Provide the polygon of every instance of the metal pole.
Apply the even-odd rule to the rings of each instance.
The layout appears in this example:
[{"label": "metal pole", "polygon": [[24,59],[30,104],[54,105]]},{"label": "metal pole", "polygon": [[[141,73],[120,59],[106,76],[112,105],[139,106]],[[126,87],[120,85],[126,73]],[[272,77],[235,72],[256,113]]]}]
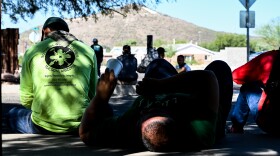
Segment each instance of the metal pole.
[{"label": "metal pole", "polygon": [[246,0],[246,20],[247,34],[247,43],[246,41],[247,47],[247,63],[249,61],[250,49],[249,34],[249,0]]},{"label": "metal pole", "polygon": [[147,35],[147,55],[152,47],[153,49],[153,35]]}]

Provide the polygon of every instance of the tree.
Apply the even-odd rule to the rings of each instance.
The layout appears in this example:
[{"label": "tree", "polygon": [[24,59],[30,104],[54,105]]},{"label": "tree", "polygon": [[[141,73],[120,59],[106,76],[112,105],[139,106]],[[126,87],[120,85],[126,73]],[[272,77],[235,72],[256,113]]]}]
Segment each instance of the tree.
[{"label": "tree", "polygon": [[175,44],[186,44],[190,41],[185,40],[175,40]]},{"label": "tree", "polygon": [[176,50],[171,46],[173,45],[168,45],[170,46],[164,47],[166,51],[165,57],[166,56],[168,58],[170,58],[174,56],[176,52]]},{"label": "tree", "polygon": [[[114,13],[118,13],[124,16],[132,10],[138,11],[142,6],[150,6],[154,5],[155,6],[159,4],[163,0],[116,0],[112,1],[104,0],[23,0],[2,0],[1,7],[2,12],[10,16],[11,20],[16,23],[20,17],[24,20],[27,18],[33,18],[34,14],[38,12],[43,12],[48,13],[50,10],[53,14],[56,10],[62,18],[65,15],[71,19],[79,17],[82,17],[86,19],[91,16],[97,20],[97,13],[100,13],[105,16],[109,15],[113,15]],[[165,0],[168,2],[169,0]]]},{"label": "tree", "polygon": [[125,41],[124,40],[123,45],[136,46],[137,45],[137,41],[134,39],[130,39]]},{"label": "tree", "polygon": [[279,49],[280,45],[280,17],[278,17],[276,18],[271,20],[271,22],[260,27],[254,32],[261,37],[260,41],[260,45],[261,44],[264,46],[265,50],[278,49]]},{"label": "tree", "polygon": [[257,38],[258,39],[253,39],[250,41],[250,45],[251,51],[258,52],[265,51],[269,50],[266,48],[266,45],[262,43],[261,39]]},{"label": "tree", "polygon": [[167,44],[167,42],[161,39],[157,39],[153,42],[153,46],[158,47],[162,46],[163,45]]},{"label": "tree", "polygon": [[202,43],[201,46],[207,49],[214,51],[220,51],[220,50],[225,48],[226,47],[246,47],[246,39],[245,35],[235,34],[221,34],[217,36],[217,37],[214,42],[208,43]]}]

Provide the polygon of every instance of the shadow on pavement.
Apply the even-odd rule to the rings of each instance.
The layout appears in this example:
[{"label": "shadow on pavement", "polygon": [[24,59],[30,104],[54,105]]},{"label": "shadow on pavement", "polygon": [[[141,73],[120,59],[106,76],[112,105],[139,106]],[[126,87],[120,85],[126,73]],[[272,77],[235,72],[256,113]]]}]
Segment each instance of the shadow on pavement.
[{"label": "shadow on pavement", "polygon": [[146,151],[141,151],[124,149],[114,148],[108,148],[88,147],[83,144],[78,137],[71,136],[67,135],[34,135],[8,134],[3,136],[2,141],[3,148],[2,155],[22,155],[20,156],[28,155],[81,155],[79,156],[87,155],[96,155],[100,156],[105,155],[115,156],[128,155],[146,155],[155,155],[153,156],[162,155],[172,155],[176,156],[185,155],[279,155],[280,152],[279,147],[280,142],[278,138],[263,134],[249,134],[245,135],[237,134],[233,134],[227,135],[224,139],[219,142],[212,148],[206,150],[202,150],[197,152],[182,152],[162,153],[158,153]]},{"label": "shadow on pavement", "polygon": [[[227,134],[225,138],[216,143],[212,148],[194,152],[182,152],[162,153],[158,153],[146,151],[126,149],[110,148],[87,147],[77,136],[63,135],[49,135],[27,134],[10,134],[9,130],[4,128],[7,125],[3,125],[5,118],[4,114],[9,111],[13,107],[21,107],[20,103],[2,103],[2,154],[3,155],[22,155],[20,156],[38,155],[42,156],[57,155],[61,156],[68,155],[77,155],[81,156],[86,155],[109,156],[120,156],[124,155],[137,156],[148,156],[169,155],[173,156],[196,155],[268,155],[280,155],[280,137],[271,136],[266,134],[258,128],[253,119],[250,115],[244,130],[244,134]],[[132,95],[122,96],[115,95],[110,99],[110,103],[113,108],[115,114],[118,115],[122,114],[124,110],[127,110],[137,96]],[[14,101],[15,96],[11,94],[6,98],[10,101]],[[230,117],[229,119],[228,117],[227,126],[231,125]],[[236,102],[232,102],[232,110]]]}]

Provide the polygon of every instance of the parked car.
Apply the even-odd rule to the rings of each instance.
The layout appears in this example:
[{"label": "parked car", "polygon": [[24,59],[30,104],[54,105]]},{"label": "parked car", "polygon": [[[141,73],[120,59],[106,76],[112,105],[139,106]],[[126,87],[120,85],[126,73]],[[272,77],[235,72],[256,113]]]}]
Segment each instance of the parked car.
[{"label": "parked car", "polygon": [[264,52],[250,52],[249,59],[250,60],[251,60],[257,56],[263,53]]}]

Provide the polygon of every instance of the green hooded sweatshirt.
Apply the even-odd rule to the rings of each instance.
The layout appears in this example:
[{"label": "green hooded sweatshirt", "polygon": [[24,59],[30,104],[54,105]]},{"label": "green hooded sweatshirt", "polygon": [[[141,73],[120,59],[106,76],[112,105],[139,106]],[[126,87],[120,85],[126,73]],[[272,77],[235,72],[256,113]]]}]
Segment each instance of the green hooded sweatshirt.
[{"label": "green hooded sweatshirt", "polygon": [[63,31],[54,31],[49,34],[47,38],[28,49],[25,54],[23,60],[20,78],[20,100],[23,106],[33,111],[31,115],[33,123],[49,131],[57,133],[63,133],[75,131],[78,129],[83,114],[90,101],[94,96],[98,78],[97,71],[96,58],[93,50],[89,46],[78,40],[74,36],[67,32]]}]

